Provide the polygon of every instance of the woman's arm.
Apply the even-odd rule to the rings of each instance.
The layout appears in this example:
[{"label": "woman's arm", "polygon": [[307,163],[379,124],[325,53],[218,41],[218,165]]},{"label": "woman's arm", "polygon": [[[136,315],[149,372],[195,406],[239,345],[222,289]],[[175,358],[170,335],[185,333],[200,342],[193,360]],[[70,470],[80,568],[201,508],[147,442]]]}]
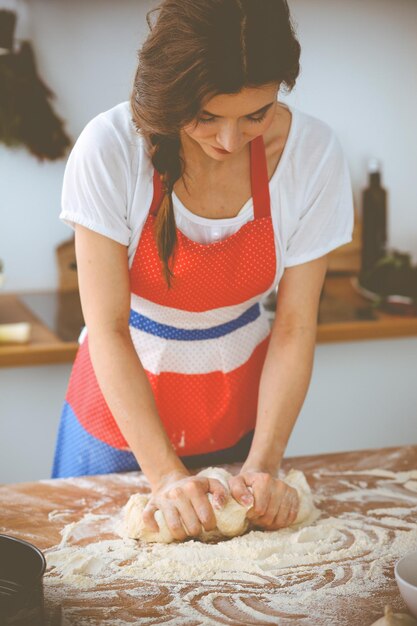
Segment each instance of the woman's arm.
[{"label": "woman's arm", "polygon": [[312,371],[317,327],[318,307],[327,267],[327,255],[318,259],[286,269],[279,285],[275,318],[269,345],[260,381],[256,427],[250,451],[241,471],[254,470],[275,474],[279,468],[287,443],[307,393]]},{"label": "woman's arm", "polygon": [[126,245],[125,246],[77,224],[75,238],[79,285],[83,313],[88,332],[90,356],[100,388],[121,431],[139,464],[152,486],[157,485],[163,477],[175,471],[182,476],[190,474],[176,454],[159,417],[149,381],[134,347],[129,331],[130,301],[130,286]]}]

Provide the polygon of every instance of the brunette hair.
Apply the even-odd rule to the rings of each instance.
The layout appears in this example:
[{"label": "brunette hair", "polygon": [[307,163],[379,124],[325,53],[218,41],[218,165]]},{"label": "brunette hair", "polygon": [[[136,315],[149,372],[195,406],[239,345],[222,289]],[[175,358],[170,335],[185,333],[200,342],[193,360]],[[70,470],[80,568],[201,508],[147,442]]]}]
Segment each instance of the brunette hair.
[{"label": "brunette hair", "polygon": [[[163,265],[163,273],[169,289],[174,275],[169,265],[170,259],[174,260],[177,240],[172,198],[173,185],[184,173],[184,164],[180,156],[180,129],[195,120],[205,103],[215,95],[239,93],[244,87],[255,87],[277,82],[291,91],[299,74],[300,45],[295,35],[287,0],[165,0],[160,6],[148,12],[147,19],[150,32],[138,55],[139,61],[130,100],[133,124],[146,139],[153,166],[159,172],[165,194],[155,222],[155,234],[159,256]],[[157,20],[152,24],[151,15],[157,11]]]}]

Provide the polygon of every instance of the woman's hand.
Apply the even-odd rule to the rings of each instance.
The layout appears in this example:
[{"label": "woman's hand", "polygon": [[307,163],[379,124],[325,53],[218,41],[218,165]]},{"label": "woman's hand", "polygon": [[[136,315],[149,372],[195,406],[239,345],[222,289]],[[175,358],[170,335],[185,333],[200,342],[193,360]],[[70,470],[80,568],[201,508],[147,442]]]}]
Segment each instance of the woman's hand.
[{"label": "woman's hand", "polygon": [[[295,521],[298,512],[299,502],[297,491],[279,479],[267,472],[242,468],[241,472],[228,480],[232,495],[241,504],[248,505],[252,499],[253,505],[247,513],[247,518],[255,525],[270,530],[275,530],[289,526]],[[248,488],[252,488],[252,493]]]},{"label": "woman's hand", "polygon": [[219,509],[224,505],[229,495],[222,483],[216,479],[191,475],[182,471],[174,471],[164,476],[154,488],[151,496],[143,512],[143,520],[147,528],[152,531],[158,532],[159,528],[154,517],[155,511],[159,509],[163,514],[167,525],[173,537],[177,540],[182,541],[188,536],[196,536],[200,534],[203,526],[206,531],[212,530],[217,526],[214,512],[207,495],[210,491],[213,495],[213,506]]}]

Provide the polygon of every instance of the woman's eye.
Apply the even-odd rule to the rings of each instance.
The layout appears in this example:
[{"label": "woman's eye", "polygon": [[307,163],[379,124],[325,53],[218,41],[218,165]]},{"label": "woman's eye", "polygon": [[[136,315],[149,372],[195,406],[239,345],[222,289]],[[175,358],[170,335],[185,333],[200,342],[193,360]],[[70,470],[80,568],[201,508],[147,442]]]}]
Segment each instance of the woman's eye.
[{"label": "woman's eye", "polygon": [[258,123],[262,122],[265,118],[266,117],[266,113],[263,113],[261,116],[257,117],[248,117],[249,120],[253,122],[258,122]]},{"label": "woman's eye", "polygon": [[[267,112],[266,112],[262,114],[263,115],[257,117],[247,116],[246,119],[252,122],[259,123],[263,121],[265,119]],[[215,118],[206,118],[200,117],[198,121],[200,123],[209,123],[213,122],[217,119]]]}]

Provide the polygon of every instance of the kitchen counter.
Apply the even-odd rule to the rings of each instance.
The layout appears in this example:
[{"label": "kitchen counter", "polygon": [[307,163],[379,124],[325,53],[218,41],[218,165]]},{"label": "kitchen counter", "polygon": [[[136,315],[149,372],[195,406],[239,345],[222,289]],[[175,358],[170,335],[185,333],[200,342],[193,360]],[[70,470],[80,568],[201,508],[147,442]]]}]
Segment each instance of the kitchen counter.
[{"label": "kitchen counter", "polygon": [[[292,467],[303,471],[313,491],[323,519],[335,518],[343,525],[334,535],[333,549],[317,562],[309,558],[308,541],[314,541],[314,527],[320,519],[298,539],[297,546],[305,561],[292,567],[284,566],[278,578],[266,573],[258,576],[251,582],[239,580],[239,571],[234,571],[234,580],[169,581],[118,579],[110,583],[96,573],[90,589],[62,583],[53,585],[53,572],[49,566],[44,582],[46,613],[45,626],[71,625],[142,624],[185,626],[211,624],[264,626],[268,624],[318,626],[368,626],[383,614],[384,605],[388,603],[397,611],[406,610],[394,581],[393,563],[416,541],[417,503],[416,481],[407,480],[408,471],[417,469],[417,445],[285,459],[283,466],[285,471]],[[133,492],[147,491],[141,472],[126,473],[12,484],[0,486],[0,531],[31,542],[46,552],[62,540],[60,530],[67,527],[66,542],[73,548],[113,537],[107,522],[117,513]],[[239,463],[223,467],[234,473],[239,471]],[[67,526],[81,519],[84,525]],[[231,541],[245,541],[243,536]]]},{"label": "kitchen counter", "polygon": [[[31,340],[28,344],[22,345],[12,344],[0,346],[0,367],[7,367],[57,363],[69,363],[73,361],[78,347],[77,340],[83,324],[79,295],[77,291],[20,293],[0,295],[0,323],[31,322],[32,326]],[[417,316],[392,315],[372,309],[370,302],[356,292],[352,285],[350,276],[330,274],[326,278],[319,307],[317,343],[326,343],[417,336]],[[270,318],[272,322],[274,313],[270,311]]]},{"label": "kitchen counter", "polygon": [[74,360],[78,345],[77,340],[84,323],[78,291],[62,292],[52,291],[50,292],[32,292],[0,295],[0,323],[10,323],[29,322],[31,326],[31,332],[30,341],[25,344],[0,344],[0,367],[28,366],[61,363],[70,363]]}]

